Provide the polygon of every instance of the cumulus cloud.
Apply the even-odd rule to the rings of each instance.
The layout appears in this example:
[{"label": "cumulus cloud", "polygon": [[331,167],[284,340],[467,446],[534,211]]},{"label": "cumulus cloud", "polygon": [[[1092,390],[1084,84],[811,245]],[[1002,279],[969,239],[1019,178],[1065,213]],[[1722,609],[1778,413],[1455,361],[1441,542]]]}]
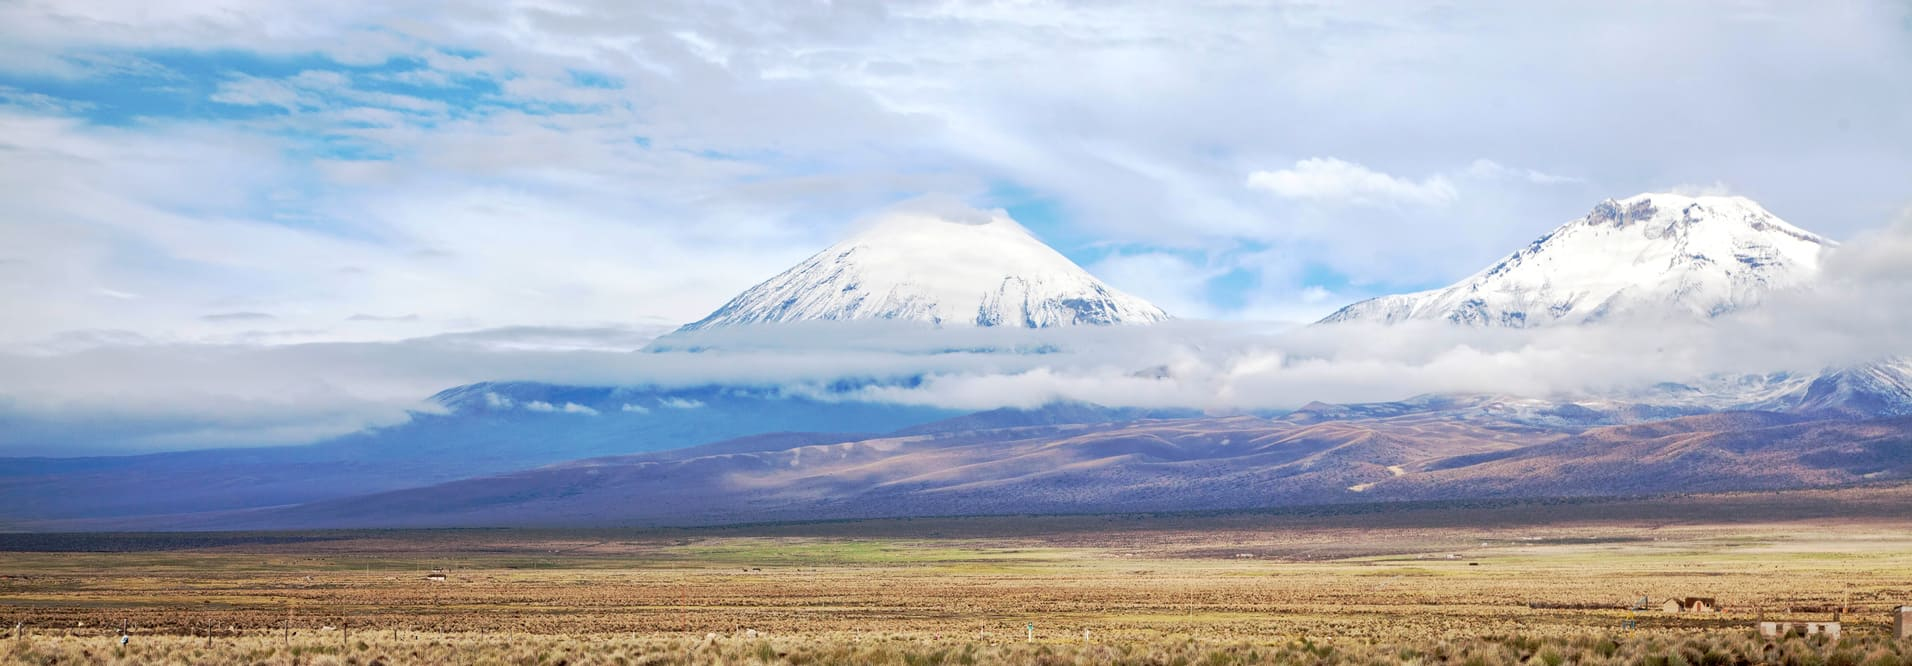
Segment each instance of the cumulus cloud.
[{"label": "cumulus cloud", "polygon": [[1422,205],[1443,205],[1460,196],[1450,180],[1443,175],[1436,175],[1417,181],[1375,171],[1361,165],[1334,158],[1310,158],[1299,161],[1292,168],[1273,171],[1256,171],[1247,178],[1247,186],[1268,191],[1285,198],[1340,203],[1371,205],[1399,203]]},{"label": "cumulus cloud", "polygon": [[574,414],[591,416],[595,416],[600,413],[593,408],[575,403],[568,402],[558,405],[544,401],[533,400],[525,403],[524,408],[533,412]]}]

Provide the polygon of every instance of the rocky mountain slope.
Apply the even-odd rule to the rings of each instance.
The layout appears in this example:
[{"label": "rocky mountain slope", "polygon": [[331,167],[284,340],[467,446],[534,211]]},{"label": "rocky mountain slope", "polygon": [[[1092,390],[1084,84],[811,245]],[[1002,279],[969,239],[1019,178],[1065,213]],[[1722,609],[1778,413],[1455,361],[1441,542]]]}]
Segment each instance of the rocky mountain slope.
[{"label": "rocky mountain slope", "polygon": [[200,528],[534,525],[686,525],[788,520],[982,514],[1196,511],[1407,500],[1618,495],[1807,487],[1912,480],[1912,419],[1849,421],[1770,413],[1708,414],[1578,431],[1525,425],[1481,416],[1469,420],[1440,411],[1347,419],[1230,417],[1030,426],[836,441],[834,437],[788,439],[784,449],[762,438],[695,451],[588,460],[491,477],[285,508],[195,517],[178,524]]}]

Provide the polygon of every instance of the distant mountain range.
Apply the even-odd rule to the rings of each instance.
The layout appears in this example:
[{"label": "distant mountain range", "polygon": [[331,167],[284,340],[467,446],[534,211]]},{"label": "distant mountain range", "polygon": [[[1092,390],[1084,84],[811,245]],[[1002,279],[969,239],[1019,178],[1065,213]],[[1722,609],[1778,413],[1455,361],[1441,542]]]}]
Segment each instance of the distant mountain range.
[{"label": "distant mountain range", "polygon": [[1493,265],[1453,285],[1432,291],[1379,297],[1350,305],[1326,318],[1324,322],[1395,322],[1413,320],[1435,320],[1467,325],[1513,327],[1588,323],[1620,318],[1655,317],[1711,317],[1755,305],[1772,291],[1804,284],[1818,275],[1822,253],[1833,243],[1783,221],[1748,198],[1725,196],[1687,196],[1659,193],[1601,202],[1586,216],[1563,225]]},{"label": "distant mountain range", "polygon": [[[1310,403],[1288,412],[1233,414],[1111,408],[1075,402],[976,412],[870,402],[864,389],[912,387],[922,376],[847,379],[801,390],[759,386],[585,387],[494,381],[449,389],[407,423],[298,447],[208,450],[123,457],[0,459],[0,526],[21,529],[161,529],[588,524],[684,525],[752,521],[964,514],[1204,510],[1370,501],[1668,493],[1912,481],[1912,359],[1891,358],[1817,371],[1717,376],[1582,396],[1446,394],[1363,404]],[[1441,290],[1379,298],[1348,306],[1322,323],[1435,321],[1473,327],[1595,326],[1638,318],[1709,318],[1758,305],[1772,292],[1812,281],[1831,242],[1783,222],[1746,198],[1651,194],[1609,201],[1466,280]],[[679,334],[711,336],[713,329],[849,320],[889,320],[943,327],[1046,327],[1154,323],[1167,319],[1162,310],[1103,285],[1002,214],[891,216],[745,293]],[[944,353],[982,353],[959,345]]]},{"label": "distant mountain range", "polygon": [[[486,450],[486,443],[551,444],[558,450],[578,451],[576,424],[533,420],[498,437],[374,456],[340,442],[305,450],[303,463],[272,449],[251,460],[234,460],[231,452],[194,452],[128,460],[40,461],[38,470],[0,464],[0,493],[23,526],[39,529],[237,529],[483,525],[683,525],[827,518],[1008,513],[1208,510],[1409,499],[1615,495],[1912,481],[1912,420],[1864,411],[1877,403],[1868,394],[1834,391],[1857,400],[1836,404],[1809,390],[1782,411],[1741,411],[1608,400],[1555,401],[1499,395],[1431,395],[1395,402],[1354,404],[1313,403],[1279,416],[1206,416],[1183,410],[1113,409],[1063,402],[1032,410],[998,409],[905,426],[883,435],[836,432],[769,432],[693,446],[484,472],[453,462]],[[501,395],[609,406],[615,399],[689,400],[605,389],[592,396],[539,385],[489,385],[462,390],[449,404],[480,422],[501,408]],[[812,423],[876,422],[869,416],[793,401],[787,409],[815,412]],[[730,419],[782,399],[756,395],[720,408],[708,418]],[[235,491],[306,492],[290,502]],[[434,481],[416,463],[437,461],[445,469]],[[613,422],[602,427],[635,435],[644,429]],[[324,492],[290,482],[317,478]],[[1791,381],[1824,387],[1836,377]]]},{"label": "distant mountain range", "polygon": [[1150,303],[1111,288],[1039,240],[1003,212],[964,211],[960,213],[909,212],[890,215],[778,275],[747,290],[705,318],[685,326],[684,331],[749,324],[882,319],[945,325],[1039,328],[1080,325],[1145,324],[1166,320],[1168,315]]},{"label": "distant mountain range", "polygon": [[556,525],[690,525],[764,521],[947,515],[1188,511],[1402,500],[1628,495],[1912,481],[1912,419],[1828,420],[1776,413],[1732,412],[1585,429],[1536,427],[1480,414],[1459,419],[1437,410],[1343,420],[1322,420],[1317,412],[1272,419],[1251,416],[1009,427],[851,439],[786,435],[768,443],[760,438],[670,454],[597,459],[491,477],[285,508],[202,516],[179,524],[199,528]]}]

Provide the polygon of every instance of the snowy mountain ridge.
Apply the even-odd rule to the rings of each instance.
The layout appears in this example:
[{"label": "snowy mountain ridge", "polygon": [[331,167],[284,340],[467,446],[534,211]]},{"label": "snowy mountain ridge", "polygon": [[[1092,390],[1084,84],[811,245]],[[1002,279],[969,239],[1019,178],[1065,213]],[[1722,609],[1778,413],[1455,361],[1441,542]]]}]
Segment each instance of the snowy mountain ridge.
[{"label": "snowy mountain ridge", "polygon": [[1818,274],[1823,253],[1833,242],[1787,223],[1748,198],[1733,196],[1692,196],[1652,192],[1600,203],[1587,215],[1563,225],[1501,261],[1449,287],[1424,292],[1385,296],[1352,304],[1324,319],[1323,323],[1360,321],[1386,323],[1414,320],[1443,320],[1463,325],[1517,327],[1584,323],[1635,316],[1695,316],[1709,318],[1756,304],[1769,292],[1802,284]]},{"label": "snowy mountain ridge", "polygon": [[952,213],[896,212],[776,276],[747,290],[705,318],[680,329],[686,331],[738,325],[820,320],[892,319],[946,325],[1040,328],[1077,325],[1142,324],[1167,320],[1168,315],[1150,303],[1111,288],[1038,239],[1002,211]]},{"label": "snowy mountain ridge", "polygon": [[1796,412],[1838,417],[1867,418],[1912,416],[1912,358],[1894,357],[1879,361],[1830,370],[1815,377],[1805,388],[1794,393],[1787,407]]}]

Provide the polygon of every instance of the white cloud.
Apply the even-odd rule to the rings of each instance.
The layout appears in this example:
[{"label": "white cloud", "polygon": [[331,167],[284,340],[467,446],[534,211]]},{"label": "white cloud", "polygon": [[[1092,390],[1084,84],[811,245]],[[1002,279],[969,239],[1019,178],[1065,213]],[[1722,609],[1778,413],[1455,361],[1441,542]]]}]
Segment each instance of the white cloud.
[{"label": "white cloud", "polygon": [[1369,169],[1361,165],[1334,158],[1309,158],[1297,162],[1293,168],[1274,171],[1257,171],[1250,174],[1246,184],[1251,188],[1265,190],[1286,198],[1348,204],[1379,205],[1400,203],[1429,206],[1445,205],[1456,199],[1460,194],[1445,175],[1434,175],[1418,181],[1393,176]]},{"label": "white cloud", "polygon": [[93,289],[92,293],[114,299],[125,301],[136,300],[140,298],[139,294],[111,289],[102,287]]},{"label": "white cloud", "polygon": [[246,76],[222,82],[209,99],[218,103],[242,106],[273,106],[293,112],[317,104],[295,87],[277,80]]},{"label": "white cloud", "polygon": [[37,112],[56,113],[74,113],[97,108],[93,103],[70,100],[46,94],[29,92],[10,86],[0,85],[0,105],[17,107]]},{"label": "white cloud", "polygon": [[1730,186],[1722,181],[1715,181],[1709,184],[1701,184],[1683,183],[1668,189],[1675,193],[1687,196],[1720,196],[1736,194]]},{"label": "white cloud", "polygon": [[650,409],[641,405],[627,403],[620,406],[620,411],[628,413],[632,413],[643,414],[650,413]]},{"label": "white cloud", "polygon": [[1513,179],[1541,185],[1551,185],[1580,183],[1585,182],[1583,179],[1544,173],[1537,170],[1508,167],[1488,159],[1483,158],[1473,161],[1462,173],[1468,177],[1486,179]]},{"label": "white cloud", "polygon": [[1417,181],[1372,170],[1362,165],[1334,158],[1311,158],[1299,161],[1293,168],[1271,171],[1257,171],[1250,174],[1246,184],[1251,188],[1265,190],[1286,198],[1331,203],[1377,205],[1394,203],[1427,206],[1442,206],[1453,202],[1463,194],[1455,183],[1463,179],[1486,180],[1513,180],[1540,185],[1582,183],[1582,179],[1553,175],[1530,169],[1512,168],[1484,158],[1475,160],[1466,167],[1451,172],[1434,174]]},{"label": "white cloud", "polygon": [[[561,413],[594,416],[599,414],[598,410],[591,407],[570,402],[566,402],[561,405],[557,405],[546,401],[533,400],[525,403],[524,408],[529,411],[547,413]],[[490,402],[490,396],[495,394],[487,393],[488,404],[495,407],[499,405]],[[509,406],[508,402],[505,406]]]},{"label": "white cloud", "polygon": [[660,399],[660,406],[671,409],[696,409],[705,406],[702,402],[697,400],[671,397],[671,398]]}]

